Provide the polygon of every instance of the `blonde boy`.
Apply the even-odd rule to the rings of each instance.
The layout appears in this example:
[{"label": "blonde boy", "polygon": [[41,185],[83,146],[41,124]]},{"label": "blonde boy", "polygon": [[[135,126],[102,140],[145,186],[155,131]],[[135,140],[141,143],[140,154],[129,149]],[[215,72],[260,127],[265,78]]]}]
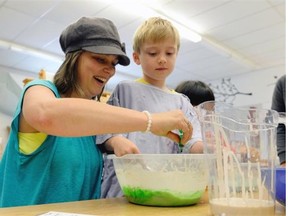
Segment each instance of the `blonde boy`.
[{"label": "blonde boy", "polygon": [[[142,70],[142,77],[134,81],[124,81],[118,84],[107,102],[114,105],[141,111],[147,110],[152,113],[172,110],[177,109],[181,109],[193,126],[193,134],[191,140],[184,146],[183,153],[202,153],[203,149],[202,144],[202,140],[199,123],[194,110],[190,103],[188,98],[167,87],[166,82],[167,77],[173,72],[175,65],[177,56],[180,46],[179,34],[176,28],[167,20],[157,17],[152,17],[144,22],[136,31],[134,35],[133,51],[133,59],[136,64],[141,66]],[[150,133],[134,132],[132,133],[122,134],[121,136],[127,138],[127,142],[123,139],[115,136],[111,138],[107,135],[98,139],[97,143],[103,143],[104,141],[116,143],[115,145],[121,145],[132,146],[131,142],[137,146],[137,150],[131,147],[131,153],[179,153],[178,144],[164,137],[154,135]],[[122,196],[121,188],[119,186],[111,160],[106,159],[104,164],[104,173],[101,196],[104,198]],[[122,155],[119,152],[115,154]],[[125,153],[129,152],[128,148]],[[119,139],[117,143],[115,139]]]}]

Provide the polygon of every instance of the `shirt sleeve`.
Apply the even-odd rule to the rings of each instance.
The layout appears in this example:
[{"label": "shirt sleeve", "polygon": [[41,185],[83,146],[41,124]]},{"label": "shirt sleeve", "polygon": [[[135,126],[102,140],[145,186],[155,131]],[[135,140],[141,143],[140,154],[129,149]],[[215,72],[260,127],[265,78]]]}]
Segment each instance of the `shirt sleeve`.
[{"label": "shirt sleeve", "polygon": [[[286,77],[284,74],[277,82],[274,89],[272,100],[272,104],[271,109],[275,110],[279,112],[285,112],[286,114]],[[284,124],[280,124],[277,128],[277,152],[279,157],[280,163],[282,163],[286,161],[286,127]]]},{"label": "shirt sleeve", "polygon": [[[117,85],[115,89],[110,96],[107,102],[107,104],[109,104],[115,106],[120,106],[120,104],[118,96],[119,86]],[[96,142],[96,144],[104,144],[106,140],[107,140],[114,136],[124,136],[121,134],[105,134],[101,135],[97,135]]]},{"label": "shirt sleeve", "polygon": [[183,153],[190,153],[190,150],[193,145],[197,142],[202,140],[201,126],[197,115],[195,110],[188,100],[187,99],[187,103],[186,100],[183,104],[183,108],[182,108],[186,116],[191,123],[193,128],[193,133],[191,138],[185,145],[183,149]]}]

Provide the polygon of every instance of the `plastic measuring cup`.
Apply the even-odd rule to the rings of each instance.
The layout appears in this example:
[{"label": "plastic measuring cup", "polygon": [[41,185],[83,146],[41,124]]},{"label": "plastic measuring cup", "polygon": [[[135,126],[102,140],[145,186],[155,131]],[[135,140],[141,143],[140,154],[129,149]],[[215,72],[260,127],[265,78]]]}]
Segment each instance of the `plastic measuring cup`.
[{"label": "plastic measuring cup", "polygon": [[[196,107],[201,125],[204,145],[204,152],[213,156],[214,160],[209,166],[209,201],[212,214],[221,216],[254,215],[264,216],[269,215],[274,215],[275,201],[274,195],[275,186],[274,174],[276,154],[276,128],[278,124],[278,113],[272,110],[256,109],[244,109],[236,108],[226,103],[210,101],[202,103]],[[270,184],[265,184],[268,176],[271,180]],[[262,172],[263,169],[269,169],[269,172]]]}]

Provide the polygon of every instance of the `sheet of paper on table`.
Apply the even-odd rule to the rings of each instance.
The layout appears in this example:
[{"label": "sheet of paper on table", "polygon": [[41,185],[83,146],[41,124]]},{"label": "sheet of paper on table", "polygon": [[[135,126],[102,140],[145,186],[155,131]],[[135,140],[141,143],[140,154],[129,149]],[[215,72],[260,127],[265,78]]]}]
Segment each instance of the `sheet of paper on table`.
[{"label": "sheet of paper on table", "polygon": [[80,214],[74,213],[69,213],[61,212],[52,211],[48,212],[37,216],[98,216],[96,215]]}]

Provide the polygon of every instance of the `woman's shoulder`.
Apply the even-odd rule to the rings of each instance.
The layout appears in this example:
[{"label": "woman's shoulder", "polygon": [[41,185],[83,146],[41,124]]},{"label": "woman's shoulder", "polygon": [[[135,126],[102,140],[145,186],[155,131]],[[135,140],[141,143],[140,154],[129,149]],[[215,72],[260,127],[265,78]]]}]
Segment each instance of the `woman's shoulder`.
[{"label": "woman's shoulder", "polygon": [[55,84],[48,80],[36,79],[26,84],[24,88],[24,92],[29,88],[33,86],[38,85],[44,86],[48,88],[58,97],[60,97],[59,93],[56,86],[55,85]]},{"label": "woman's shoulder", "polygon": [[55,86],[51,81],[47,80],[40,79],[36,79],[31,81],[25,85],[25,88],[28,88],[35,85],[43,85],[49,87],[55,87]]}]

